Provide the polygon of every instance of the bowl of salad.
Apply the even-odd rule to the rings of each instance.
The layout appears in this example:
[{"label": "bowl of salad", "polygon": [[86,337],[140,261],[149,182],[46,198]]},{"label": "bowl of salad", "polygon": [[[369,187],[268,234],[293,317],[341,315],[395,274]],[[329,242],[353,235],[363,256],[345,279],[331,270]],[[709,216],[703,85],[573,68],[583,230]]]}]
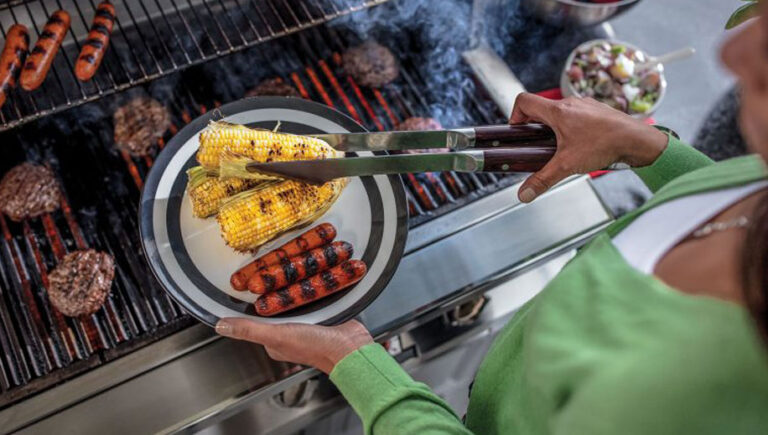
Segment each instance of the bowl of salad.
[{"label": "bowl of salad", "polygon": [[652,66],[646,64],[649,58],[647,54],[632,44],[613,40],[598,39],[586,42],[575,48],[568,58],[561,76],[561,89],[564,96],[573,96],[590,97],[631,115],[641,118],[650,117],[661,103],[666,91],[666,84],[663,65],[659,64]]}]

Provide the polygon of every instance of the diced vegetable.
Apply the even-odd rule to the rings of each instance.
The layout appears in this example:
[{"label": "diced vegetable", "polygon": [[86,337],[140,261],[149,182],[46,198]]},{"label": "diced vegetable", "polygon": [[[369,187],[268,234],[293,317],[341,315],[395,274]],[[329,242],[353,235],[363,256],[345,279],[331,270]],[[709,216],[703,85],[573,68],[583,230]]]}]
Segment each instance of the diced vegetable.
[{"label": "diced vegetable", "polygon": [[621,44],[611,44],[602,40],[577,51],[572,64],[568,66],[567,76],[578,94],[587,97],[593,97],[611,106],[629,113],[643,114],[651,110],[658,100],[661,92],[662,80],[660,67],[646,68],[638,68],[639,64],[646,62],[647,56],[642,52]]}]

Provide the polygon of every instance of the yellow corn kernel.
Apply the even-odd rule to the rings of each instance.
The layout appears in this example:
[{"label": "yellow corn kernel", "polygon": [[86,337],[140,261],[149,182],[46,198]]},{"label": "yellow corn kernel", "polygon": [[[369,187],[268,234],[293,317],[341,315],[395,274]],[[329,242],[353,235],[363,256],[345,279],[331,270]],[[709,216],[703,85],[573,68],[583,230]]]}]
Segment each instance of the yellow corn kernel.
[{"label": "yellow corn kernel", "polygon": [[340,179],[318,186],[292,181],[266,182],[255,188],[237,195],[226,202],[221,208],[217,217],[223,237],[229,246],[239,251],[251,251],[257,249],[263,244],[292,229],[309,223],[315,220],[328,210],[338,197],[346,184],[346,180]]},{"label": "yellow corn kernel", "polygon": [[257,186],[261,182],[258,180],[249,180],[234,178],[219,178],[218,174],[214,171],[207,171],[200,166],[196,166],[187,171],[188,177],[187,192],[191,201],[194,216],[200,218],[206,218],[217,213],[222,203],[229,197]]},{"label": "yellow corn kernel", "polygon": [[261,162],[322,159],[332,157],[337,157],[342,155],[322,140],[309,137],[250,128],[244,126],[222,122],[212,122],[199,136],[200,146],[196,156],[199,163],[207,169],[219,169],[221,157],[226,153]]}]

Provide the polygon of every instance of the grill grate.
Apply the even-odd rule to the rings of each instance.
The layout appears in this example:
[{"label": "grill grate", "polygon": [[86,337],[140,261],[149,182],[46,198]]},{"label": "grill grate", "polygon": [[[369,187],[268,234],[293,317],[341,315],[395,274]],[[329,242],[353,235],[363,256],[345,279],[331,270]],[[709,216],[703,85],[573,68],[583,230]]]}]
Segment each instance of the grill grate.
[{"label": "grill grate", "polygon": [[75,79],[73,67],[82,43],[86,40],[95,8],[100,0],[24,0],[0,4],[0,32],[3,36],[11,25],[21,23],[29,27],[32,45],[36,41],[48,16],[55,10],[65,9],[72,17],[72,24],[44,84],[32,93],[17,88],[10,92],[9,99],[0,111],[0,132],[33,120],[83,104],[182,70],[327,21],[365,8],[384,3],[389,0],[138,0],[127,2],[115,2],[117,17],[107,53],[95,77],[86,84]]},{"label": "grill grate", "polygon": [[[63,134],[53,134],[35,124],[4,133],[4,140],[17,144],[0,149],[0,173],[28,158],[46,161],[58,175],[66,195],[60,210],[19,224],[0,217],[0,369],[0,407],[4,407],[176,331],[194,322],[157,285],[141,253],[137,222],[138,201],[145,176],[153,164],[153,157],[137,158],[114,150],[112,143],[111,108],[106,109],[98,119]],[[328,104],[350,115],[371,130],[388,130],[409,116],[429,116],[432,97],[418,67],[407,55],[401,58],[401,80],[377,91],[359,86],[340,68],[341,54],[348,46],[359,42],[351,33],[321,25],[262,45],[255,54],[283,64],[279,71],[272,70],[265,77],[277,76],[295,85],[303,97]],[[46,296],[47,273],[66,252],[88,246],[111,253],[116,261],[115,283],[107,303],[97,314],[81,319],[65,318],[52,307]],[[404,175],[412,228],[519,180],[515,177],[489,174],[459,174],[449,172]],[[243,95],[227,83],[225,91],[212,89],[211,70],[230,72],[237,70],[231,57],[186,70],[154,82],[144,90],[167,83],[172,90],[165,102],[172,113],[172,124],[165,138],[158,141],[158,150],[178,130],[200,114]],[[503,122],[504,117],[485,99],[464,88],[467,119],[478,124]],[[62,114],[48,119],[67,124],[100,103],[73,110],[73,120]]]}]

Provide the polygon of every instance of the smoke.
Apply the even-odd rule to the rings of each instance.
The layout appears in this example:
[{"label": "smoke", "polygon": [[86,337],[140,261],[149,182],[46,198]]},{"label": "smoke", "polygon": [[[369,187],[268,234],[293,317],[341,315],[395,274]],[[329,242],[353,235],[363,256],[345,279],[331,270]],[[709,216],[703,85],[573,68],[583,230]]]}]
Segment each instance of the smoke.
[{"label": "smoke", "polygon": [[[330,26],[351,32],[361,41],[373,39],[393,50],[406,68],[415,69],[420,79],[417,84],[428,97],[428,112],[417,115],[434,117],[447,127],[465,125],[471,122],[466,109],[468,94],[475,92],[474,84],[462,60],[461,53],[469,48],[471,3],[463,0],[410,0],[397,1],[351,14],[332,22]],[[401,79],[395,86],[405,86]]]}]

